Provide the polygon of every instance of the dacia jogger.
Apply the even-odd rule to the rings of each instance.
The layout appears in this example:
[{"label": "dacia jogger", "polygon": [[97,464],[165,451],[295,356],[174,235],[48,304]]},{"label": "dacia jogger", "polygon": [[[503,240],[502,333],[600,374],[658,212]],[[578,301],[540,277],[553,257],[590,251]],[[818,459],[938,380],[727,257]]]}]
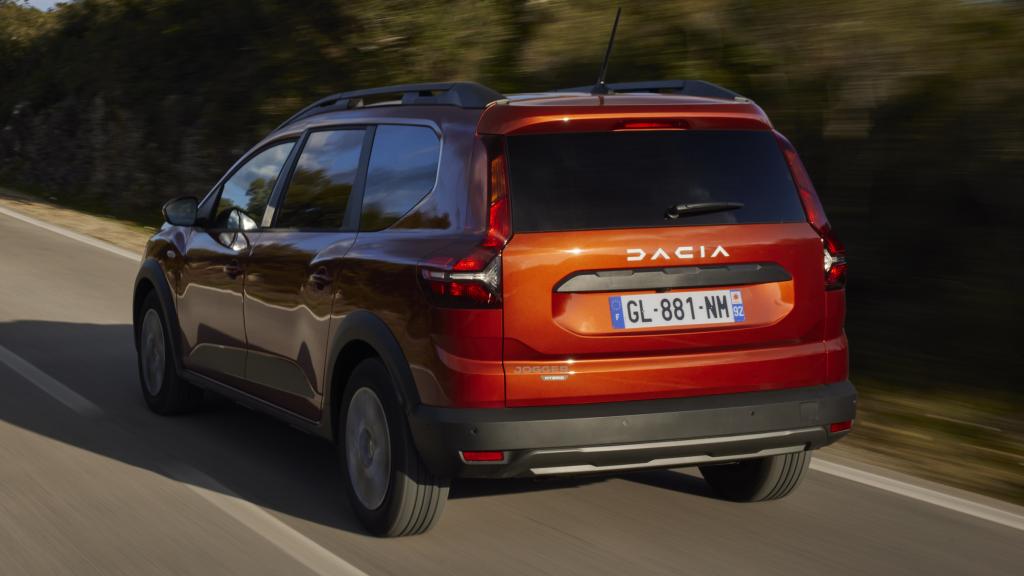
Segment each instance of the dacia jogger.
[{"label": "dacia jogger", "polygon": [[353,509],[371,532],[391,536],[421,533],[438,522],[453,477],[531,477],[697,466],[713,490],[724,498],[753,502],[787,496],[806,472],[812,451],[845,436],[855,416],[856,393],[848,378],[847,341],[844,333],[846,261],[799,156],[754,102],[713,84],[690,80],[608,84],[606,94],[579,89],[507,96],[471,82],[393,86],[331,95],[298,112],[245,154],[201,200],[184,196],[164,205],[166,224],[149,242],[135,288],[133,305],[142,392],[148,405],[161,415],[186,411],[209,389],[335,442]]}]

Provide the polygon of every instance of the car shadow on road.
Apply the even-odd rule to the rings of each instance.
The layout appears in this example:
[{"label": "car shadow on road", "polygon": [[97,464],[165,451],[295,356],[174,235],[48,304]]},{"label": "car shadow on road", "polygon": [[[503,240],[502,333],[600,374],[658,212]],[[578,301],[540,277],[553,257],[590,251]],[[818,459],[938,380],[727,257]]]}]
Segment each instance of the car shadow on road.
[{"label": "car shadow on road", "polygon": [[[365,533],[348,504],[342,487],[344,479],[333,446],[267,416],[211,396],[197,412],[177,417],[162,417],[149,412],[140,394],[131,326],[122,324],[103,325],[38,321],[0,322],[0,344],[95,404],[103,411],[99,417],[72,416],[70,410],[24,381],[4,385],[8,398],[0,404],[0,420],[55,440],[179,480],[167,472],[184,464],[216,480],[224,490],[257,505],[326,526],[355,533]],[[457,481],[452,487],[451,498],[457,500],[541,491],[573,489],[619,476],[642,484],[707,496],[707,489],[701,479],[669,471],[654,471],[615,476],[588,476],[567,478]]]},{"label": "car shadow on road", "polygon": [[715,497],[706,483],[701,477],[671,470],[662,469],[624,473],[610,473],[573,476],[503,479],[496,480],[484,479],[460,479],[453,486],[449,497],[453,499],[525,493],[548,490],[573,489],[614,479],[621,479],[653,487],[710,498]]},{"label": "car shadow on road", "polygon": [[624,479],[641,484],[673,491],[687,493],[692,495],[710,498],[717,498],[705,480],[694,470],[690,473],[685,473],[674,470],[651,470],[628,473],[620,476]]}]

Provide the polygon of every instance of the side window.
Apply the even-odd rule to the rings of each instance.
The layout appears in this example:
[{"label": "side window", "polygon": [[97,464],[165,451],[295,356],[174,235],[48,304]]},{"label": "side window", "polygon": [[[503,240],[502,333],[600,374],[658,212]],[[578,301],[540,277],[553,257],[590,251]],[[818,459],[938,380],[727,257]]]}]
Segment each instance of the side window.
[{"label": "side window", "polygon": [[338,129],[311,133],[299,157],[284,197],[275,226],[280,228],[337,229],[342,227],[346,208],[357,176],[365,129]]},{"label": "side window", "polygon": [[360,226],[361,230],[380,230],[389,226],[401,218],[431,191],[435,182],[439,163],[440,141],[433,130],[423,126],[379,125],[376,130],[368,167]]},{"label": "side window", "polygon": [[280,173],[295,143],[294,140],[274,145],[257,154],[239,168],[224,184],[214,214],[214,227],[219,228],[227,227],[231,210],[238,208],[256,222],[261,220]]}]

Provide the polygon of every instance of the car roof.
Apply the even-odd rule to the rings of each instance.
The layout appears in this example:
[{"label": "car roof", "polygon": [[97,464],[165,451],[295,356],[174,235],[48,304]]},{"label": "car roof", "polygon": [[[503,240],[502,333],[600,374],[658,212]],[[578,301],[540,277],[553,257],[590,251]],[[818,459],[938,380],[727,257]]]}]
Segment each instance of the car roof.
[{"label": "car roof", "polygon": [[[608,85],[609,94],[591,94],[589,86],[547,91],[504,95],[475,82],[459,82],[408,84],[339,93],[321,99],[299,111],[273,131],[272,137],[299,132],[312,126],[333,123],[430,120],[437,127],[450,122],[479,123],[480,133],[510,133],[521,126],[524,118],[554,114],[594,116],[626,115],[689,116],[700,115],[739,119],[760,128],[772,127],[764,112],[752,101],[728,89],[700,80],[661,80],[647,82],[613,83]],[[397,97],[365,103],[363,98],[388,95]]]}]

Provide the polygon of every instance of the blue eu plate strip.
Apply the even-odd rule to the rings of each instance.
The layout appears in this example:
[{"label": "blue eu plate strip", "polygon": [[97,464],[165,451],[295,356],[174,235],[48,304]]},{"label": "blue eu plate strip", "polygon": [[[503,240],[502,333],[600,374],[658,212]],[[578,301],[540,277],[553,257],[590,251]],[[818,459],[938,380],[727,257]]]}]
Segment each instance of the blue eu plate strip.
[{"label": "blue eu plate strip", "polygon": [[613,328],[621,329],[625,328],[621,296],[614,296],[609,297],[609,301],[612,323]]}]

